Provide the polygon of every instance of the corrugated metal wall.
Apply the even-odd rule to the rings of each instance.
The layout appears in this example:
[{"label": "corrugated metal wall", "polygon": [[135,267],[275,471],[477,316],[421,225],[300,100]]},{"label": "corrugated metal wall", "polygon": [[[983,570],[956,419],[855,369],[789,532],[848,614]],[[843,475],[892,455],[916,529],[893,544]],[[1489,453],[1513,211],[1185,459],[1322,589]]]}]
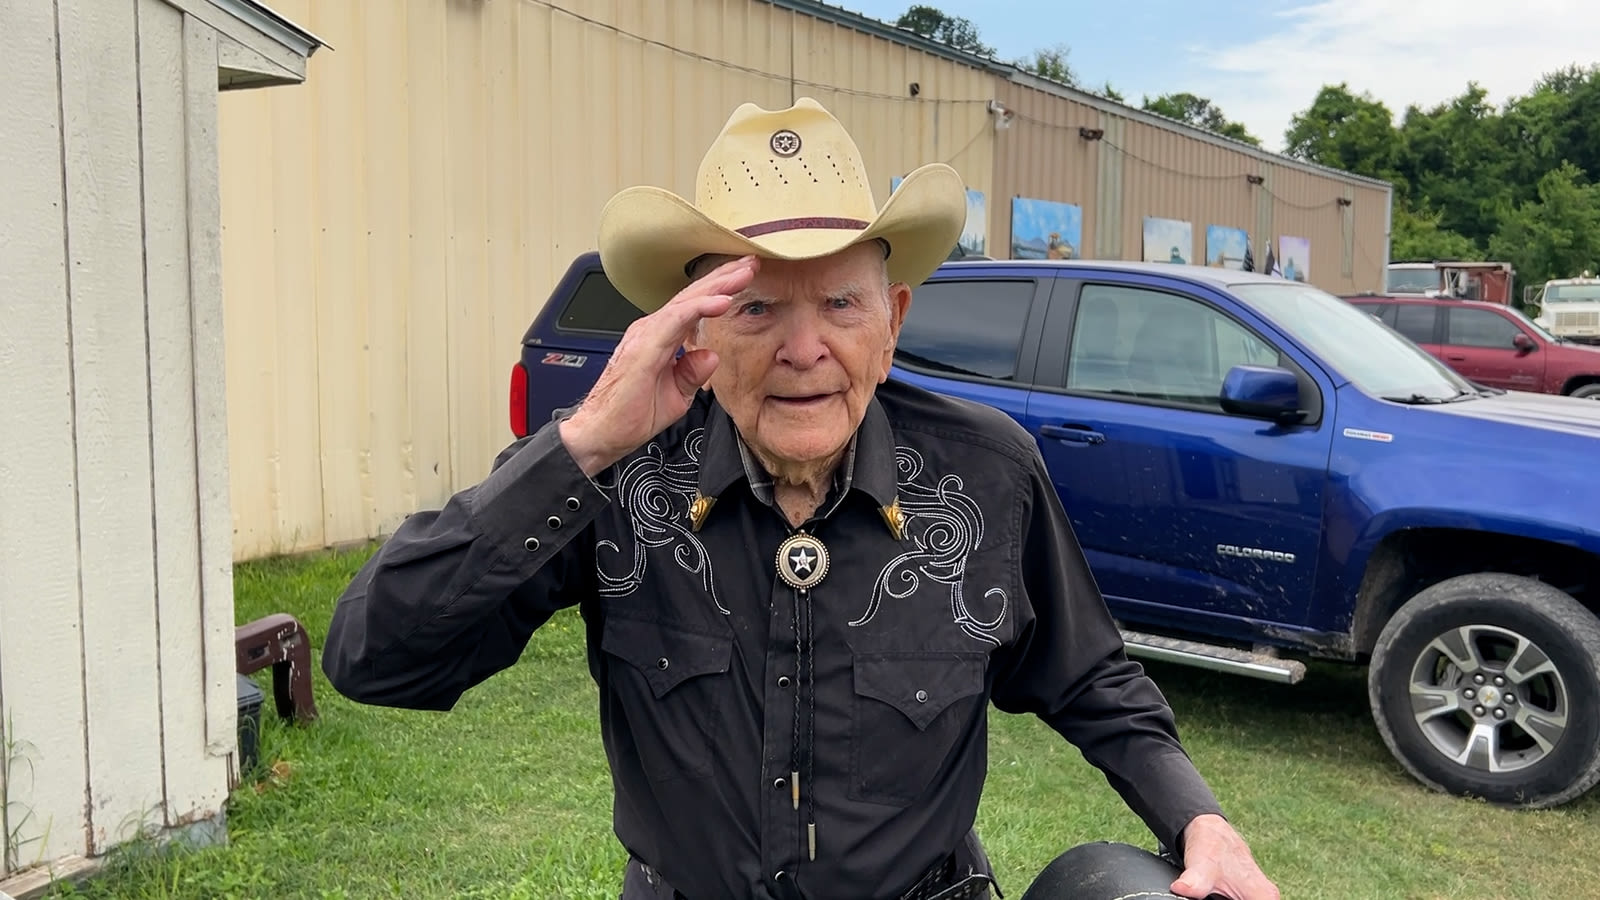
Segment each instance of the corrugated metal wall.
[{"label": "corrugated metal wall", "polygon": [[[1016,196],[1082,205],[1084,256],[1115,259],[1143,259],[1144,218],[1148,216],[1187,222],[1191,224],[1191,246],[1179,248],[1186,261],[1205,263],[1207,228],[1213,225],[1247,231],[1258,268],[1269,240],[1276,247],[1280,236],[1302,237],[1311,243],[1309,282],[1332,292],[1380,289],[1387,242],[1388,188],[1373,182],[1293,164],[1231,142],[1181,129],[1150,116],[1060,89],[1051,90],[997,78],[997,97],[1015,113],[1012,123],[997,139],[995,184],[1002,197],[995,202],[991,238],[999,256],[1010,244],[1009,200]],[[1251,175],[1260,176],[1259,185],[1246,180]]]},{"label": "corrugated metal wall", "polygon": [[[1313,282],[1332,288],[1377,287],[1384,232],[1382,193],[1268,162],[1115,112],[1109,103],[1009,81],[1002,74],[832,21],[790,9],[798,0],[492,0],[278,0],[279,11],[328,40],[306,87],[223,97],[222,125],[230,428],[237,559],[388,534],[404,516],[480,479],[510,436],[506,410],[507,376],[522,334],[569,260],[592,247],[598,213],[609,195],[629,184],[650,182],[688,195],[701,153],[738,102],[784,107],[800,94],[814,96],[842,118],[863,151],[880,204],[892,178],[928,161],[949,161],[987,201],[987,254],[1008,257],[1012,196],[1068,201],[1083,206],[1083,256],[1139,258],[1142,215],[1191,220],[1200,251],[1207,223],[1248,229],[1260,253],[1264,233],[1310,237]],[[994,98],[1019,111],[1009,128],[996,132],[987,107]],[[1339,191],[1356,197],[1354,209],[1330,207]],[[1328,279],[1341,256],[1351,259],[1348,275]],[[1079,138],[1079,126],[1104,130],[1101,141]],[[1263,174],[1264,188],[1245,183],[1247,169]]]},{"label": "corrugated metal wall", "polygon": [[291,551],[388,533],[405,515],[481,478],[510,436],[506,408],[507,377],[524,330],[568,261],[592,246],[598,214],[608,196],[627,184],[651,182],[688,195],[702,151],[740,101],[779,107],[809,93],[837,113],[861,144],[881,204],[893,177],[926,160],[951,161],[977,190],[989,191],[993,131],[987,127],[991,82],[985,74],[956,62],[753,0],[674,0],[673,4],[607,0],[421,0],[351,3],[344,0],[278,0],[274,8],[327,40],[333,50],[316,56],[306,87],[223,97],[222,134],[230,417],[236,558]]},{"label": "corrugated metal wall", "polygon": [[996,99],[1015,113],[1008,127],[996,134],[995,159],[995,196],[991,202],[991,257],[1010,258],[1012,234],[1012,199],[1018,196],[1081,206],[1083,243],[1077,256],[1098,256],[1092,235],[1103,216],[1099,192],[1102,145],[1079,138],[1079,128],[1099,128],[1101,117],[1096,108],[1057,95],[996,79]]}]

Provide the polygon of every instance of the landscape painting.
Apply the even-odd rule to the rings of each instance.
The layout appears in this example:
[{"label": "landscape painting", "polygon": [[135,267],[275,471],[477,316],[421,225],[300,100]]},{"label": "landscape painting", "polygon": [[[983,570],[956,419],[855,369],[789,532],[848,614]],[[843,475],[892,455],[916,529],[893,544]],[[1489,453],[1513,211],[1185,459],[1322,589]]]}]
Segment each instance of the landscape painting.
[{"label": "landscape painting", "polygon": [[1279,236],[1279,250],[1280,255],[1279,262],[1284,278],[1294,281],[1305,282],[1309,281],[1310,243],[1308,238],[1285,236]]},{"label": "landscape painting", "polygon": [[1169,263],[1183,265],[1193,263],[1193,231],[1191,222],[1153,217],[1145,217],[1143,221],[1143,261]]},{"label": "landscape painting", "polygon": [[1081,259],[1082,221],[1082,209],[1079,205],[1053,201],[1017,197],[1012,200],[1011,242],[1011,259]]},{"label": "landscape painting", "polygon": [[969,189],[967,193],[967,218],[959,242],[959,247],[962,255],[986,255],[987,220],[986,199],[983,192]]},{"label": "landscape painting", "polygon": [[1245,230],[1226,226],[1210,225],[1206,231],[1206,265],[1210,267],[1243,270],[1248,250],[1248,236]]},{"label": "landscape painting", "polygon": [[[967,201],[967,215],[966,222],[956,248],[952,248],[950,258],[954,259],[963,256],[986,255],[987,216],[985,194],[980,191],[968,189],[966,193]],[[891,196],[904,178],[898,176],[891,176],[890,190]]]}]

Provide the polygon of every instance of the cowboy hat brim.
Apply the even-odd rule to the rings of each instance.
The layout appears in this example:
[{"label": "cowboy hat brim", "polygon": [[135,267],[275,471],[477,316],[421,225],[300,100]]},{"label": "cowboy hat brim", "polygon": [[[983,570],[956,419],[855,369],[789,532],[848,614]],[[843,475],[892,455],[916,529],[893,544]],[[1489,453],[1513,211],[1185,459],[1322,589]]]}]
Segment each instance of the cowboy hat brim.
[{"label": "cowboy hat brim", "polygon": [[598,249],[604,271],[621,294],[646,314],[656,311],[691,282],[685,268],[695,259],[710,254],[802,260],[827,256],[872,239],[882,239],[890,246],[886,263],[890,282],[918,286],[944,262],[958,242],[966,221],[966,188],[958,172],[948,165],[934,162],[908,173],[873,219],[864,226],[822,218],[774,222],[766,228],[746,229],[750,236],[717,223],[683,198],[655,186],[625,188],[608,202],[600,215]]}]

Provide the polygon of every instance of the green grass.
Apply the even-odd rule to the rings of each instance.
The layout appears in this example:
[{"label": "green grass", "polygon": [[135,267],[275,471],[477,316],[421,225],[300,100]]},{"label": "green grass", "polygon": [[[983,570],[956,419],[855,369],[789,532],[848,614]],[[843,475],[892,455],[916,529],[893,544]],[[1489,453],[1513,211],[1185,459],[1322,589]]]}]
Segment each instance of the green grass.
[{"label": "green grass", "polygon": [[[277,724],[268,707],[261,751],[277,772],[237,791],[229,807],[230,846],[224,849],[117,854],[102,875],[78,887],[61,886],[53,896],[152,900],[156,898],[574,898],[610,900],[618,895],[622,856],[611,833],[609,779],[595,721],[595,689],[587,674],[579,619],[567,613],[536,634],[520,664],[472,691],[448,715],[388,710],[348,703],[316,679],[321,721],[307,728]],[[1516,813],[1427,792],[1402,772],[1385,751],[1367,715],[1361,669],[1315,666],[1303,685],[1288,687],[1164,666],[1150,668],[1177,711],[1186,744],[1286,898],[1541,898],[1593,896],[1600,879],[1600,852],[1595,849],[1600,799],[1594,796],[1560,810]],[[995,713],[992,718],[991,775],[978,826],[1010,897],[1056,854],[1077,842],[1106,838],[1151,846],[1149,834],[1077,752],[1036,720]],[[298,616],[320,646],[335,597],[365,557],[365,551],[242,564],[235,573],[240,622],[282,610]]]}]

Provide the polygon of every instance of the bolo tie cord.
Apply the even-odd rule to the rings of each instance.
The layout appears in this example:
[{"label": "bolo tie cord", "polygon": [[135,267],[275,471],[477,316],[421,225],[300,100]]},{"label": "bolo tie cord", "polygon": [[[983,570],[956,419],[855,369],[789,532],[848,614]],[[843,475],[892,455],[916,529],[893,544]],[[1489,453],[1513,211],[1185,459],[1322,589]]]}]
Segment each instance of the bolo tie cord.
[{"label": "bolo tie cord", "polygon": [[[793,619],[797,655],[796,692],[793,707],[793,726],[791,746],[791,796],[793,809],[798,812],[800,808],[802,772],[809,781],[815,781],[814,745],[815,693],[814,640],[814,624],[809,603],[809,590],[797,590]],[[816,856],[816,824],[815,783],[806,794],[807,817],[806,841],[808,859],[815,861]],[[801,749],[801,696],[804,692],[806,709],[805,748]]]},{"label": "bolo tie cord", "polygon": [[799,811],[800,789],[800,773],[799,769],[800,751],[800,695],[804,688],[804,679],[800,668],[804,659],[800,612],[800,604],[797,600],[793,607],[792,624],[796,647],[796,688],[792,706],[793,712],[793,725],[791,735],[791,797],[794,810]]},{"label": "bolo tie cord", "polygon": [[806,640],[807,696],[806,759],[806,773],[811,786],[807,796],[807,840],[810,860],[816,860],[816,809],[815,798],[817,792],[815,762],[815,739],[814,726],[816,699],[814,617],[808,590],[802,593],[802,601],[806,604],[805,623]]}]

